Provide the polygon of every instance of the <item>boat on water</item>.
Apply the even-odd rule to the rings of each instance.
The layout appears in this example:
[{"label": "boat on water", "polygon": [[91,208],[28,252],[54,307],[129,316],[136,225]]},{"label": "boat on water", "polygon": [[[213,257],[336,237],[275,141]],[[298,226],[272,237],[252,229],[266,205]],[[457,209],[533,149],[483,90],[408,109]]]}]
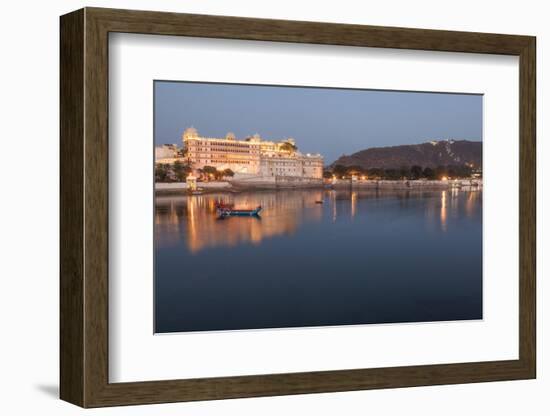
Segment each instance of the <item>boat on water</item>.
[{"label": "boat on water", "polygon": [[218,216],[221,218],[232,216],[242,216],[259,217],[259,213],[260,213],[263,207],[259,206],[254,209],[236,209],[228,207],[217,207]]}]

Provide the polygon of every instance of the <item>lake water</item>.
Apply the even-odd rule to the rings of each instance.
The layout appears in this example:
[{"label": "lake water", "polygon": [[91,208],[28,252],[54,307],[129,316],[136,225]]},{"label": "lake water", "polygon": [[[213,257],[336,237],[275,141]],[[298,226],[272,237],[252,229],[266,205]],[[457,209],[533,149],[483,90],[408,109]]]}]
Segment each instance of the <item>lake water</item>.
[{"label": "lake water", "polygon": [[[278,191],[209,194],[194,196],[157,196],[155,215],[155,332],[173,332],[246,329],[482,319],[482,191],[460,191],[291,190]],[[260,217],[232,217],[221,220],[216,218],[215,201],[231,202],[238,208],[264,207]]]}]

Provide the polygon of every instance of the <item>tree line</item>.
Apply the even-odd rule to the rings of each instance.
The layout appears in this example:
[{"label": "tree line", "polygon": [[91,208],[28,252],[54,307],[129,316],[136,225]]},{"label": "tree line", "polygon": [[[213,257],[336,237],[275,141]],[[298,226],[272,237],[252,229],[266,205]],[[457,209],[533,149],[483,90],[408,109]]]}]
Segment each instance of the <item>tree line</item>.
[{"label": "tree line", "polygon": [[432,180],[441,179],[444,177],[451,179],[470,178],[474,170],[467,165],[455,165],[439,166],[434,168],[415,165],[409,167],[393,168],[364,168],[360,166],[352,166],[336,165],[324,171],[324,178],[331,178],[335,176],[338,178],[348,179],[354,176],[365,176],[370,179],[393,180],[412,180],[425,179]]},{"label": "tree line", "polygon": [[[177,160],[173,164],[161,163],[155,165],[155,182],[185,182],[187,178],[192,172],[193,170],[190,165]],[[227,169],[220,171],[212,166],[205,166],[201,169],[198,169],[199,179],[206,181],[213,180],[220,180],[229,177],[233,177],[234,173],[231,169]]]}]

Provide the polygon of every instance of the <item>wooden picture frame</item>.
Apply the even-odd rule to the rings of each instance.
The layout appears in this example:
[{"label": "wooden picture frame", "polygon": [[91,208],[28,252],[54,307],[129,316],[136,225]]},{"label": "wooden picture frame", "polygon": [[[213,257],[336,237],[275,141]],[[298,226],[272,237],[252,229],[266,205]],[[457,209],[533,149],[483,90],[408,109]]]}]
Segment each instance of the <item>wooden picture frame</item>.
[{"label": "wooden picture frame", "polygon": [[[535,81],[535,37],[523,36],[275,20],[92,8],[86,8],[62,16],[60,22],[61,38],[60,51],[61,81],[60,102],[61,167],[60,320],[60,395],[62,399],[83,407],[92,407],[312,393],[536,378],[535,285],[536,218]],[[519,56],[520,74],[520,144],[520,197],[519,340],[519,359],[514,360],[280,374],[122,383],[109,383],[108,374],[108,100],[108,36],[110,32],[305,43],[509,55]]]}]

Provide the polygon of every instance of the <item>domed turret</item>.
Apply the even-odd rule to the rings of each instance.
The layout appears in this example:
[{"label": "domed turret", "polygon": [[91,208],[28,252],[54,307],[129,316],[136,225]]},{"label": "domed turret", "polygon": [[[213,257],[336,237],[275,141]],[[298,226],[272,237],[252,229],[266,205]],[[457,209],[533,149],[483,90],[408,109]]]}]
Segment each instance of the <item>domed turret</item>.
[{"label": "domed turret", "polygon": [[199,137],[198,131],[194,127],[190,127],[186,129],[185,130],[183,134],[183,140],[185,140],[191,138],[195,138]]}]

